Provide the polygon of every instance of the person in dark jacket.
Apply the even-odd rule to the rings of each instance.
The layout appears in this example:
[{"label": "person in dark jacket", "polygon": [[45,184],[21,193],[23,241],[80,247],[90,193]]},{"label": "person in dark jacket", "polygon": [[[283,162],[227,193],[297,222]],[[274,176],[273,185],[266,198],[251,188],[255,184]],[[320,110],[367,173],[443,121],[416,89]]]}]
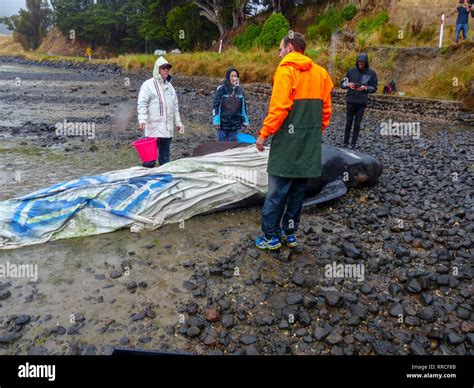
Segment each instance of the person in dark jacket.
[{"label": "person in dark jacket", "polygon": [[249,127],[249,120],[246,111],[246,102],[243,88],[239,84],[239,72],[233,67],[228,68],[225,78],[224,83],[217,88],[215,95],[213,110],[213,125],[217,132],[217,141],[237,141],[237,135],[242,126]]},{"label": "person in dark jacket", "polygon": [[344,140],[344,146],[347,147],[349,143],[352,126],[354,123],[354,129],[351,144],[352,148],[355,148],[357,141],[364,112],[368,102],[369,94],[377,92],[378,83],[377,74],[369,66],[368,54],[362,53],[358,56],[355,67],[349,70],[340,85],[342,89],[348,89],[346,100],[347,105],[345,133]]},{"label": "person in dark jacket", "polygon": [[469,14],[471,10],[472,4],[466,0],[459,0],[457,5],[453,12],[449,15],[451,16],[457,12],[456,28],[455,33],[455,43],[458,44],[459,42],[459,37],[462,31],[463,41],[467,39],[469,27]]}]

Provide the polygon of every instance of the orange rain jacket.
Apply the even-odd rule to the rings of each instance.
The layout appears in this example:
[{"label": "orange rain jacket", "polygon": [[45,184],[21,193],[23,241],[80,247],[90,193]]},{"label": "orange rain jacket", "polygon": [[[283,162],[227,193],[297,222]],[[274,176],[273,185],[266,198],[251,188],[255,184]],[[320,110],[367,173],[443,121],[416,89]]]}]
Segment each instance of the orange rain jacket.
[{"label": "orange rain jacket", "polygon": [[308,57],[300,53],[293,52],[285,56],[280,63],[273,78],[273,90],[270,102],[269,112],[258,135],[265,139],[273,134],[267,171],[272,175],[293,178],[302,178],[317,177],[321,175],[321,135],[329,124],[332,112],[331,103],[331,94],[333,83],[327,71],[315,63]]}]

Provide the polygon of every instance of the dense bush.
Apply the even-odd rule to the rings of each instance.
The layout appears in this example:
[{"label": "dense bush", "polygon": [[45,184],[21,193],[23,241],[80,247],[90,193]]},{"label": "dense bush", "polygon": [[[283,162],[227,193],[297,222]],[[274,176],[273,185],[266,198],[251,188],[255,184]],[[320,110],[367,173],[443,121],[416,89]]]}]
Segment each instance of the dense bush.
[{"label": "dense bush", "polygon": [[258,38],[254,41],[266,51],[270,50],[273,46],[278,46],[283,38],[289,33],[290,27],[288,20],[280,13],[274,13],[267,19]]},{"label": "dense bush", "polygon": [[205,48],[209,46],[211,41],[218,39],[219,33],[215,25],[211,23],[206,19],[200,16],[198,7],[192,3],[188,3],[180,7],[173,8],[168,14],[166,20],[166,28],[170,31],[175,42],[178,46],[180,50],[187,51],[199,48]]},{"label": "dense bush", "polygon": [[362,33],[372,33],[383,25],[389,22],[389,17],[387,11],[383,11],[378,14],[374,16],[369,16],[364,18],[359,22],[357,26],[357,30]]},{"label": "dense bush", "polygon": [[255,24],[250,24],[245,30],[245,31],[240,34],[234,39],[234,43],[237,48],[242,51],[247,51],[252,48],[255,41],[259,36],[261,34],[262,28]]},{"label": "dense bush", "polygon": [[308,36],[312,41],[320,39],[324,41],[329,41],[334,33],[347,21],[351,20],[357,14],[357,8],[354,4],[350,4],[341,10],[335,7],[331,7],[324,13],[316,18],[316,23],[308,28]]},{"label": "dense bush", "polygon": [[357,6],[354,4],[348,4],[342,11],[342,18],[343,16],[344,20],[349,21],[353,19],[357,13]]}]

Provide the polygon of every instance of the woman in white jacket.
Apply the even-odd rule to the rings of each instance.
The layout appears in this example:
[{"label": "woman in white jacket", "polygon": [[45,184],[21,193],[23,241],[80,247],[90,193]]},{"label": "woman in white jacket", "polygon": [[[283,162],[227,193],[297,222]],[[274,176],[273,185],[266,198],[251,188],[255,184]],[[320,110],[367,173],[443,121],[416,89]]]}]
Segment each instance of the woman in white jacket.
[{"label": "woman in white jacket", "polygon": [[[170,156],[170,146],[175,129],[182,133],[183,127],[180,116],[178,101],[175,89],[171,84],[172,77],[168,74],[172,66],[165,58],[161,57],[156,60],[153,71],[153,77],[144,82],[140,89],[137,108],[139,125],[141,130],[145,130],[145,136],[157,138],[158,150],[159,155],[158,158],[159,166],[169,162]],[[143,163],[143,167],[155,167],[155,162]]]}]

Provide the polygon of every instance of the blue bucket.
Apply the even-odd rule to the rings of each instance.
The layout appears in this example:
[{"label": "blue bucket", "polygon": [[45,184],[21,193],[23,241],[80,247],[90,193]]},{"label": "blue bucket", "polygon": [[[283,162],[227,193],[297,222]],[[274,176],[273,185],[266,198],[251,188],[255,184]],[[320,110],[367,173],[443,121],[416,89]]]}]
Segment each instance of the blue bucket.
[{"label": "blue bucket", "polygon": [[256,143],[256,139],[251,135],[250,134],[240,133],[237,138],[238,142],[241,143],[255,144]]}]

